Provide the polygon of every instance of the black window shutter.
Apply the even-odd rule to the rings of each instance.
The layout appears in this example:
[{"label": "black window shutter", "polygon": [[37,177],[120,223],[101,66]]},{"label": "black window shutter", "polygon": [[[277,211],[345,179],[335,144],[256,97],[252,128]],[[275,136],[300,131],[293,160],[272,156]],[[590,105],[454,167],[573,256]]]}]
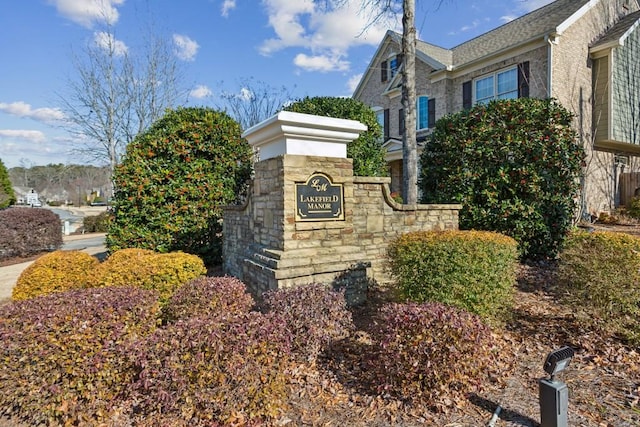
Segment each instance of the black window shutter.
[{"label": "black window shutter", "polygon": [[388,65],[387,61],[383,61],[381,64],[381,80],[382,82],[386,82],[388,78],[387,74],[388,72]]},{"label": "black window shutter", "polygon": [[397,61],[397,67],[399,68],[403,61],[403,54],[400,53],[396,55]]},{"label": "black window shutter", "polygon": [[462,84],[463,99],[463,109],[466,110],[470,109],[472,106],[472,81],[467,81]]},{"label": "black window shutter", "polygon": [[404,135],[405,125],[404,109],[399,109],[398,122],[399,135],[402,136]]},{"label": "black window shutter", "polygon": [[518,97],[529,97],[529,61],[525,61],[525,62],[518,64]]},{"label": "black window shutter", "polygon": [[384,138],[386,141],[389,137],[389,128],[390,120],[389,109],[385,109],[384,112]]},{"label": "black window shutter", "polygon": [[428,101],[428,128],[432,128],[435,124],[436,111],[436,107],[435,98],[430,98]]}]

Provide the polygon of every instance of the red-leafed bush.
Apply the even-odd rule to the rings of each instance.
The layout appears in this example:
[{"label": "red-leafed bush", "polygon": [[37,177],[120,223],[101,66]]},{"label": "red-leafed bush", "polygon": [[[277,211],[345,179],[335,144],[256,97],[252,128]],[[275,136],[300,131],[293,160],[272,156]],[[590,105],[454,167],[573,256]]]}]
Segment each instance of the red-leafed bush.
[{"label": "red-leafed bush", "polygon": [[285,318],[287,329],[293,333],[292,351],[302,359],[313,359],[333,341],[348,336],[354,327],[351,314],[347,308],[343,291],[334,291],[321,284],[311,284],[293,288],[270,291],[263,295],[265,310],[277,313]]},{"label": "red-leafed bush", "polygon": [[208,318],[248,313],[254,305],[254,299],[247,293],[245,284],[233,277],[200,277],[189,282],[177,290],[170,299],[165,309],[165,318],[169,321],[182,320],[195,317],[208,317]]},{"label": "red-leafed bush", "polygon": [[288,385],[286,371],[289,361],[289,339],[284,321],[276,315],[253,312],[226,318],[195,318],[170,324],[139,343],[133,352],[139,371],[138,379],[134,386],[134,412],[142,420],[154,414],[163,414],[162,419],[181,418],[190,426],[210,425],[211,421],[218,421],[225,425],[232,425],[240,420],[270,420],[282,413],[288,393]]},{"label": "red-leafed bush", "polygon": [[492,372],[492,367],[497,364],[498,348],[490,330],[477,316],[456,308],[437,303],[388,304],[382,307],[377,317],[373,332],[377,350],[370,352],[366,363],[375,376],[380,390],[410,401],[425,403],[437,409],[475,390]]},{"label": "red-leafed bush", "polygon": [[62,229],[59,216],[47,209],[27,208],[12,208],[0,210],[0,259],[18,256],[28,256],[45,251],[52,251],[61,247],[63,242],[62,237]]},{"label": "red-leafed bush", "polygon": [[0,416],[9,415],[23,419],[31,425],[98,425],[119,410],[119,401],[129,389],[135,374],[134,367],[125,349],[135,340],[155,330],[158,313],[158,296],[156,292],[132,288],[110,288],[73,290],[0,306],[0,398]]}]

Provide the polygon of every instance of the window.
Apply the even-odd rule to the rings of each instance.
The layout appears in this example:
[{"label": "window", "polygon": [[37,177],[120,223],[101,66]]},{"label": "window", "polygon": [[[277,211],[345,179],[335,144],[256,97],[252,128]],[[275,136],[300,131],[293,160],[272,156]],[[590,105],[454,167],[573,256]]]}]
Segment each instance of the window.
[{"label": "window", "polygon": [[392,78],[397,74],[400,64],[400,60],[399,56],[395,56],[389,60],[389,73],[391,78]]},{"label": "window", "polygon": [[429,101],[428,103],[429,98],[426,96],[419,96],[416,101],[416,126],[417,130],[425,129],[429,127]]},{"label": "window", "polygon": [[518,82],[518,70],[516,66],[507,70],[499,72],[474,80],[474,99],[476,104],[487,103],[494,99],[503,99],[518,98],[519,91]]}]

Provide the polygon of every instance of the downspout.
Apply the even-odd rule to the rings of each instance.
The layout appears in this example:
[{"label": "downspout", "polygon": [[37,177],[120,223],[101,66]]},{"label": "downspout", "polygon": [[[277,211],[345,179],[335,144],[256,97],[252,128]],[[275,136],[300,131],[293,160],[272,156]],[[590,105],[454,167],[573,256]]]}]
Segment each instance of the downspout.
[{"label": "downspout", "polygon": [[553,45],[558,45],[558,34],[554,33],[545,35],[544,39],[548,44],[548,59],[547,82],[547,97],[551,98],[553,93],[552,89],[553,77]]}]

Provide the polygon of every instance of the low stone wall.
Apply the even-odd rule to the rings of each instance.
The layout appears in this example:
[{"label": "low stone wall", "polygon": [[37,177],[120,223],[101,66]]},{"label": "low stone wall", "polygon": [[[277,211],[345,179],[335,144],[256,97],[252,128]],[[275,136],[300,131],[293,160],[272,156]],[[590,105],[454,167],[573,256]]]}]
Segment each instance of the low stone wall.
[{"label": "low stone wall", "polygon": [[[224,272],[237,277],[245,283],[254,294],[259,295],[266,290],[315,283],[339,285],[348,284],[347,291],[351,304],[361,301],[368,282],[388,283],[391,279],[386,270],[386,254],[389,243],[401,234],[412,231],[457,229],[459,205],[402,205],[391,200],[389,188],[390,178],[354,177],[351,159],[312,156],[284,155],[259,162],[255,166],[255,176],[249,196],[245,205],[225,208],[223,227],[224,242],[223,246]],[[295,184],[307,181],[310,175],[319,172],[330,177],[333,183],[344,188],[344,220],[296,222]]]}]

